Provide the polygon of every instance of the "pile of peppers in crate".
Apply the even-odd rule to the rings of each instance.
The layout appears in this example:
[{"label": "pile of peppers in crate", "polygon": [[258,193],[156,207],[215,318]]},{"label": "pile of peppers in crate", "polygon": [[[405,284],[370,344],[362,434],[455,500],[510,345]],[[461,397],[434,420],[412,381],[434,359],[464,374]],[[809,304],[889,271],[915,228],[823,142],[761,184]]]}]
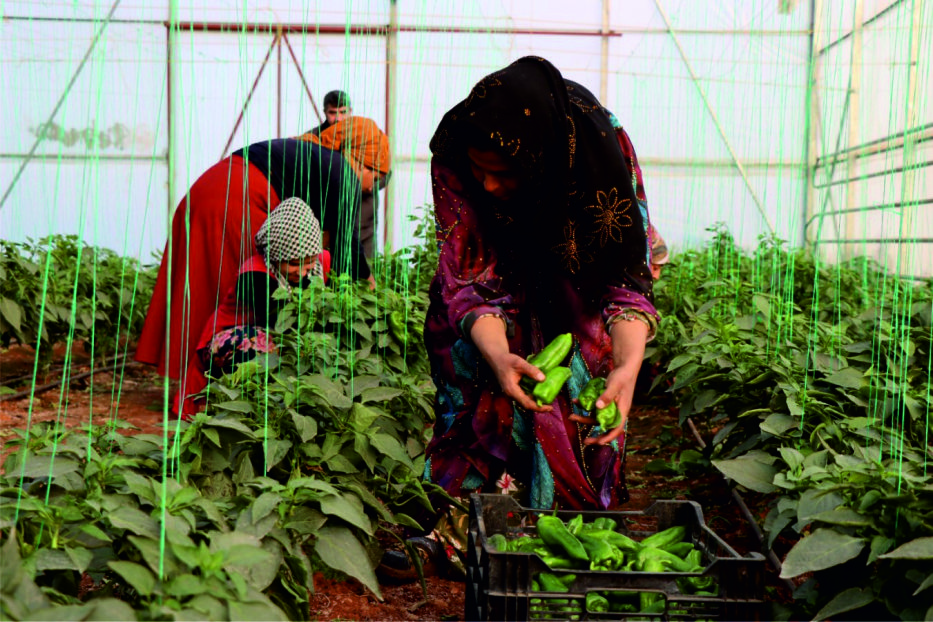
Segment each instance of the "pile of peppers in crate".
[{"label": "pile of peppers in crate", "polygon": [[[571,351],[573,344],[573,338],[571,332],[560,335],[539,352],[529,357],[527,361],[545,373],[545,380],[536,383],[529,378],[525,378],[521,384],[529,392],[539,405],[550,404],[555,400],[563,386],[572,375],[571,369],[561,365]],[[611,402],[602,408],[596,409],[595,404],[600,395],[605,391],[606,383],[605,378],[593,377],[580,392],[577,398],[580,405],[584,410],[589,412],[595,409],[597,422],[607,433],[621,423],[621,416],[615,402]]]},{"label": "pile of peppers in crate", "polygon": [[[503,534],[493,534],[488,543],[499,551],[537,554],[551,569],[623,572],[632,571],[658,573],[665,572],[698,573],[703,571],[701,551],[688,541],[684,541],[686,530],[684,526],[675,526],[637,541],[616,530],[616,521],[608,517],[600,517],[587,523],[580,514],[566,523],[556,516],[544,515],[537,520],[537,537],[524,536],[508,540]],[[586,610],[592,612],[620,612],[663,613],[665,606],[664,595],[657,592],[607,591],[591,591],[586,594]],[[546,592],[570,592],[577,575],[570,573],[556,573],[540,572],[532,580],[532,590]],[[713,576],[686,576],[677,578],[676,582],[682,594],[697,596],[717,596]],[[581,602],[563,601],[569,611],[580,610]],[[550,605],[559,605],[563,602],[548,599]]]}]

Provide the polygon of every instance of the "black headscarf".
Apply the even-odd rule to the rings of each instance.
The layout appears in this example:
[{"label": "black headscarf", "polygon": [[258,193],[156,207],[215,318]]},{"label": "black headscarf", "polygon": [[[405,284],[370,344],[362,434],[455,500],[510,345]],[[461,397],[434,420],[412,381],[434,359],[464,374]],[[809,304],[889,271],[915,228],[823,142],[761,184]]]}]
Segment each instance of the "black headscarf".
[{"label": "black headscarf", "polygon": [[[468,97],[445,114],[430,144],[435,158],[457,171],[472,195],[476,197],[482,218],[490,220],[489,234],[497,240],[497,251],[521,263],[581,276],[624,280],[650,293],[645,224],[635,197],[631,172],[627,167],[607,111],[585,87],[565,79],[551,63],[540,57],[525,57],[477,82]],[[507,201],[499,201],[483,191],[470,172],[466,148],[498,151],[516,166],[523,182],[518,194]]]}]

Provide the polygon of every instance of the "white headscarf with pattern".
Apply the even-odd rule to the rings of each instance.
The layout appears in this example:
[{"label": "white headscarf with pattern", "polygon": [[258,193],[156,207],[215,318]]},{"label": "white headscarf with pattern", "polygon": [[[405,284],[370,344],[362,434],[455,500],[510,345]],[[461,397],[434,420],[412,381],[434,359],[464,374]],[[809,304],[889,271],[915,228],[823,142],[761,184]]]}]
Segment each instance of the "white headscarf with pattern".
[{"label": "white headscarf with pattern", "polygon": [[[255,236],[255,242],[258,250],[264,257],[267,265],[282,285],[284,279],[277,267],[278,262],[287,261],[308,257],[318,257],[322,251],[322,236],[320,224],[311,207],[301,199],[294,197],[284,200],[273,209]],[[318,260],[311,272],[314,276],[323,277],[322,265]]]}]

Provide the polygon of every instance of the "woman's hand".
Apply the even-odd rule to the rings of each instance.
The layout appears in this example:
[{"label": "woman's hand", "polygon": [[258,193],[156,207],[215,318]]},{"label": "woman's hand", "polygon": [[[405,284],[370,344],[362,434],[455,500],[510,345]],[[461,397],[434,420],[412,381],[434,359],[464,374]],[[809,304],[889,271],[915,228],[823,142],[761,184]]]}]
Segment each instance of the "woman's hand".
[{"label": "woman's hand", "polygon": [[528,376],[539,383],[545,379],[545,374],[520,356],[507,352],[487,360],[497,379],[503,392],[525,409],[540,412],[546,412],[552,410],[550,405],[539,406],[536,401],[523,390],[519,384],[523,376]]},{"label": "woman's hand", "polygon": [[[623,435],[633,400],[635,387],[644,354],[646,340],[648,335],[648,327],[641,321],[620,320],[614,323],[611,328],[611,335],[613,350],[614,370],[607,376],[605,389],[596,401],[595,408],[600,410],[614,400],[620,415],[620,424],[602,436],[584,439],[584,443],[590,445],[594,444],[605,445]],[[570,420],[589,425],[596,425],[596,417],[586,417],[571,415]]]},{"label": "woman's hand", "polygon": [[510,352],[506,332],[505,320],[497,316],[478,317],[471,330],[470,337],[493,371],[503,392],[525,409],[541,412],[551,411],[551,406],[540,406],[520,388],[519,383],[523,376],[529,376],[536,381],[543,381],[545,377],[544,373],[521,357]]}]

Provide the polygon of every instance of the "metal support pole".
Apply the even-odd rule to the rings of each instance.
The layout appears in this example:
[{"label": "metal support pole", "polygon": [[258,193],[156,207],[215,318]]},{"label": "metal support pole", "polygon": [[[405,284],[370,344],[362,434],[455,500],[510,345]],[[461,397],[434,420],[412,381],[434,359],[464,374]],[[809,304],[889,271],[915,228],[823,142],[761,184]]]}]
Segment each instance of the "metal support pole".
[{"label": "metal support pole", "polygon": [[602,23],[601,30],[602,36],[600,41],[601,45],[600,86],[599,95],[600,101],[603,105],[607,105],[608,97],[609,48],[610,7],[609,0],[602,0]]},{"label": "metal support pole", "polygon": [[[911,131],[917,121],[919,104],[917,90],[917,74],[919,55],[919,44],[921,36],[920,27],[923,16],[924,0],[913,0],[913,9],[911,19],[909,62],[907,68],[907,89],[904,140],[902,154],[902,161],[905,167],[905,171],[901,179],[901,203],[905,206],[902,212],[900,236],[902,240],[907,235],[914,232],[914,224],[919,205],[914,203],[914,183],[916,167],[912,165],[916,157],[916,145],[920,134]],[[899,249],[898,272],[904,272],[909,264],[911,248],[906,243],[901,243]]]},{"label": "metal support pole", "polygon": [[[77,79],[107,27],[121,1],[115,0],[100,28],[95,35],[83,58],[53,109],[46,122],[40,127],[44,129],[50,125],[55,118],[64,102],[70,93]],[[40,130],[27,156],[20,166],[0,200],[0,210],[2,208],[22,174],[44,137],[44,133]]]},{"label": "metal support pole", "polygon": [[222,153],[220,159],[225,158],[244,116],[248,106],[274,49],[278,41],[278,35],[276,35],[263,61],[234,126]]},{"label": "metal support pole", "polygon": [[822,0],[811,0],[810,6],[811,12],[811,29],[809,59],[809,77],[807,94],[808,100],[808,115],[806,123],[807,131],[805,190],[805,202],[803,236],[804,245],[808,242],[807,229],[814,216],[816,197],[816,192],[814,187],[818,155],[819,137],[821,132],[819,87],[820,83],[820,59],[816,52],[819,48],[821,34],[820,30],[821,26],[820,19],[822,11]]},{"label": "metal support pole", "polygon": [[[864,15],[864,0],[855,0],[854,7],[854,16],[852,36],[852,46],[850,58],[849,113],[848,120],[848,147],[851,148],[859,144],[859,101],[861,81],[862,47],[862,39]],[[846,188],[846,210],[851,210],[855,208],[858,201],[858,160],[852,150],[847,161],[847,176],[848,182]],[[844,238],[852,241],[857,235],[857,212],[849,211],[845,214]],[[855,246],[847,248],[846,254],[849,258],[854,257],[858,250]]]},{"label": "metal support pole", "polygon": [[172,21],[165,22],[166,30],[166,97],[167,101],[166,116],[167,147],[166,151],[168,203],[167,208],[167,228],[170,237],[174,206],[174,144],[173,135],[174,131],[173,120],[173,94],[172,85],[173,75],[172,68],[174,60],[173,47],[173,39],[174,27]]},{"label": "metal support pole", "polygon": [[280,27],[277,31],[275,42],[277,49],[277,132],[276,137],[281,139],[282,135],[282,31]]},{"label": "metal support pole", "polygon": [[660,0],[655,0],[655,4],[684,63],[692,80],[698,91],[715,125],[737,168],[769,231],[774,235],[775,229],[770,220],[759,197],[751,185],[745,170],[724,131],[698,79],[674,29],[662,5]]},{"label": "metal support pole", "polygon": [[313,95],[307,83],[301,66],[288,38],[287,34],[283,33],[282,36],[285,42],[286,46],[298,72],[298,74],[306,93],[307,94],[319,124],[323,123],[323,119],[314,99]]},{"label": "metal support pole", "polygon": [[[386,133],[390,139],[390,149],[392,149],[392,161],[395,161],[394,147],[395,143],[392,139],[392,135],[394,128],[394,119],[397,103],[397,67],[398,57],[397,48],[398,44],[397,39],[399,29],[397,0],[390,0],[389,19],[386,36]],[[392,252],[395,227],[394,203],[391,199],[391,192],[386,190],[383,205],[383,249],[386,254]]]}]

